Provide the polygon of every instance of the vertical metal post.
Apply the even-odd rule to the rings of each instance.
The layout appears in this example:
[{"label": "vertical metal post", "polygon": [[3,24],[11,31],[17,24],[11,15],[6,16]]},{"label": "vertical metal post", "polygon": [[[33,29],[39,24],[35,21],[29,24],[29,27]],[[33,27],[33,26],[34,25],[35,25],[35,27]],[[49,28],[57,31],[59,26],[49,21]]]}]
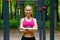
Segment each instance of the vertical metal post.
[{"label": "vertical metal post", "polygon": [[[42,40],[42,19],[41,21],[42,15],[41,17],[42,13],[43,12],[39,12],[39,20],[38,24],[39,28],[39,39]],[[39,0],[38,5],[40,9],[42,5],[41,4],[41,0]]]},{"label": "vertical metal post", "polygon": [[36,0],[36,18],[38,21],[38,0]]},{"label": "vertical metal post", "polygon": [[50,40],[54,40],[54,0],[50,0]]},{"label": "vertical metal post", "polygon": [[5,0],[3,0],[3,11],[4,23],[4,40],[9,40],[9,11],[8,8],[9,10],[8,6],[8,2]]},{"label": "vertical metal post", "polygon": [[[43,40],[46,40],[46,29],[45,22],[46,18],[45,14],[46,14],[45,10],[42,10],[42,16],[43,26],[42,24],[43,30]],[[42,6],[42,7],[45,6],[45,0],[41,0]]]}]

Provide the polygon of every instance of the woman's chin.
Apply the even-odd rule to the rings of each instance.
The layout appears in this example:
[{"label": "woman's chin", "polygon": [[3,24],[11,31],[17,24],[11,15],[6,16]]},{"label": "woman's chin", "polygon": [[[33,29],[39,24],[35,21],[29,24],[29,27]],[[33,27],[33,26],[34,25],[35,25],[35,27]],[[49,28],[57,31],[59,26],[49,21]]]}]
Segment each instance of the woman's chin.
[{"label": "woman's chin", "polygon": [[30,17],[30,15],[27,16]]}]

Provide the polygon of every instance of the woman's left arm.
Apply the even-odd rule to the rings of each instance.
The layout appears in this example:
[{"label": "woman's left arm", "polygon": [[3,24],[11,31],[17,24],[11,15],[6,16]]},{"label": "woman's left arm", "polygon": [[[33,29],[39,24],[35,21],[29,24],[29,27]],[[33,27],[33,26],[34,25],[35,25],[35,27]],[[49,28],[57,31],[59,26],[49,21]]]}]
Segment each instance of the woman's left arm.
[{"label": "woman's left arm", "polygon": [[29,30],[33,31],[37,31],[38,29],[37,21],[34,17],[33,22],[34,20],[34,25],[32,29]]},{"label": "woman's left arm", "polygon": [[37,20],[34,18],[34,25],[33,29],[36,30],[38,30]]}]

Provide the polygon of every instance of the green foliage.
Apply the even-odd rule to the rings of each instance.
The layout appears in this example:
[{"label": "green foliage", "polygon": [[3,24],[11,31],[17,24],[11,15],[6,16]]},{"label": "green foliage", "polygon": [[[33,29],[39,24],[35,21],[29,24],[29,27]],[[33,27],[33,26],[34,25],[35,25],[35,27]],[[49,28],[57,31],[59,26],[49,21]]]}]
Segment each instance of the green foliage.
[{"label": "green foliage", "polygon": [[[14,29],[13,28],[17,29],[17,20],[13,19],[14,20],[9,20],[9,25],[10,29]],[[50,20],[46,21],[46,29],[48,29],[49,31],[50,27],[50,21],[48,21]],[[2,30],[4,27],[4,21],[2,19],[1,22]],[[60,31],[60,22],[58,22],[57,25],[58,30]]]},{"label": "green foliage", "polygon": [[[49,18],[50,18],[50,0],[46,0],[46,7],[47,7],[47,17],[48,17],[48,21],[46,21],[46,27],[47,29],[50,29],[50,21],[49,21]],[[26,6],[26,5],[31,5],[33,7],[33,14],[32,15],[33,15],[33,18],[35,16],[35,6],[36,6],[35,2],[33,2],[34,0],[25,0],[25,2],[24,2],[24,6]],[[17,28],[17,20],[14,19],[13,20],[9,20],[9,26],[10,28]],[[13,8],[10,8],[9,12],[12,9],[12,13],[14,17],[14,13],[15,11],[14,11],[15,10],[16,0],[13,0],[11,1],[12,4],[10,6]],[[3,0],[0,0],[0,15],[2,13],[2,4],[3,4]],[[59,18],[60,18],[60,0],[58,0],[58,14],[59,14]],[[1,20],[1,24],[3,29],[4,28],[4,21],[3,20]],[[58,22],[57,26],[59,31],[60,30],[60,22]],[[28,3],[27,1],[29,1]],[[59,19],[60,20],[60,19]]]},{"label": "green foliage", "polygon": [[50,21],[48,21],[50,20],[46,21],[46,29],[50,29]]},{"label": "green foliage", "polygon": [[[9,20],[9,25],[10,29],[15,28],[17,28],[17,20],[13,19],[14,20]],[[1,22],[2,30],[4,27],[4,21],[2,19]]]},{"label": "green foliage", "polygon": [[17,20],[13,19],[14,20],[9,20],[9,26],[12,30],[12,28],[17,28]]},{"label": "green foliage", "polygon": [[5,21],[1,20],[1,24],[2,28],[1,26],[2,30],[4,27],[4,22]]},{"label": "green foliage", "polygon": [[[59,14],[59,18],[60,18],[60,0],[58,0],[58,14]],[[59,20],[60,20],[60,19]]]},{"label": "green foliage", "polygon": [[45,2],[47,7],[51,6],[50,5],[50,0],[46,0]]},{"label": "green foliage", "polygon": [[2,2],[3,4],[2,0],[0,0],[0,15],[2,12]]},{"label": "green foliage", "polygon": [[59,32],[60,30],[60,22],[59,21],[57,25]]}]

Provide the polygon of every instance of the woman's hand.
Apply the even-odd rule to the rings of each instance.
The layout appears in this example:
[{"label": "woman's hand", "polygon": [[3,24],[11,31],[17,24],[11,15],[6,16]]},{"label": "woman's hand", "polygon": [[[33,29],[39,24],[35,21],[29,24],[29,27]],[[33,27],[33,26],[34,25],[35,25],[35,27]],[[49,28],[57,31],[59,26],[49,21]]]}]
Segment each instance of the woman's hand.
[{"label": "woman's hand", "polygon": [[36,30],[36,28],[34,27],[32,28],[20,28],[20,31],[23,32],[35,32]]},{"label": "woman's hand", "polygon": [[20,32],[26,32],[26,30],[22,28],[20,28]]}]

